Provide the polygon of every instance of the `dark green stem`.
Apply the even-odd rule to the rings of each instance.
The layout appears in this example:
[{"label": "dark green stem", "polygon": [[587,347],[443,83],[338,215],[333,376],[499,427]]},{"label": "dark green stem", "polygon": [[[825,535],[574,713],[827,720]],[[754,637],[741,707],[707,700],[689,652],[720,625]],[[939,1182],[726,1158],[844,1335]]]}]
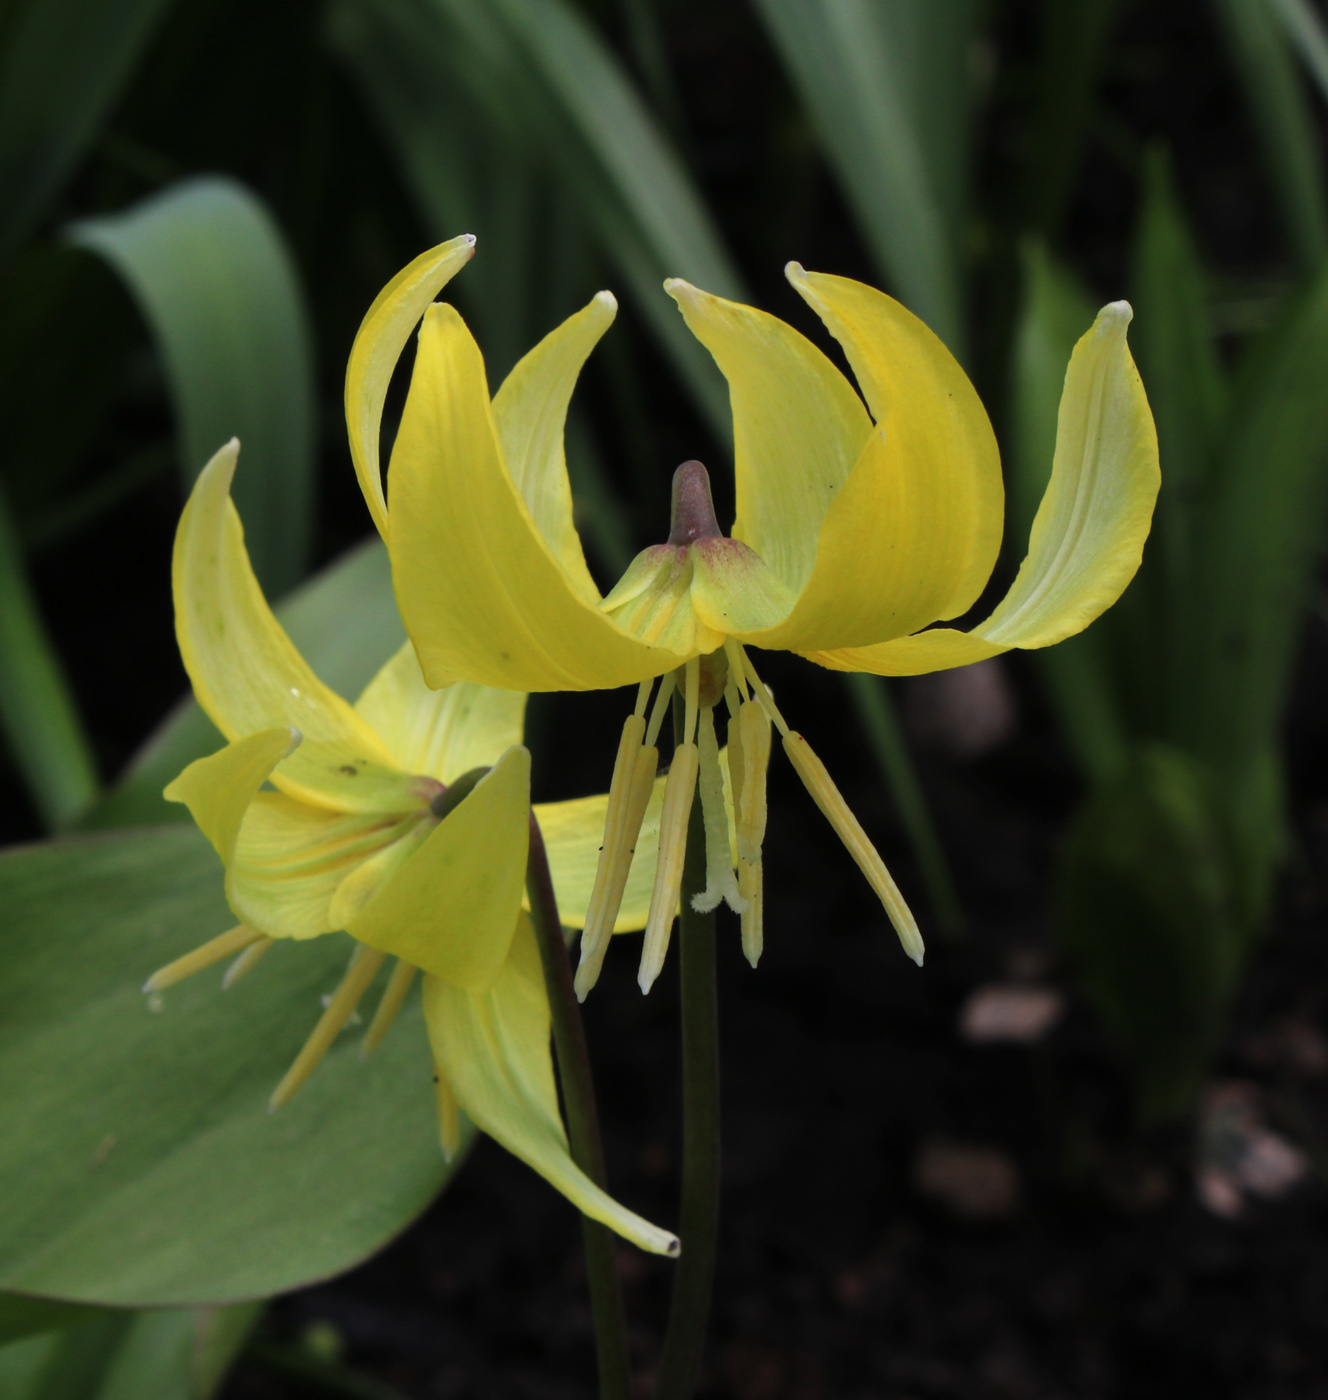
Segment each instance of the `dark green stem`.
[{"label": "dark green stem", "polygon": [[847,673],[845,679],[864,730],[895,803],[927,891],[940,931],[949,938],[959,938],[965,930],[965,920],[955,884],[902,730],[890,692],[884,679],[866,673]]},{"label": "dark green stem", "polygon": [[[720,1095],[714,913],[699,914],[692,908],[692,897],[706,887],[704,831],[700,800],[694,800],[689,825],[681,894],[680,941],[683,1096],[683,1159],[680,1227],[682,1251],[677,1265],[666,1336],[655,1391],[656,1400],[692,1400],[705,1342],[713,1285],[718,1223],[720,1172]],[[675,734],[680,737],[683,709],[680,697],[674,705]]]},{"label": "dark green stem", "polygon": [[[532,811],[527,879],[532,921],[535,928],[551,1010],[555,1050],[572,1159],[597,1186],[608,1189],[589,1054],[542,834]],[[614,1236],[606,1226],[582,1216],[583,1243],[595,1331],[601,1400],[629,1400],[631,1386],[625,1313],[616,1261]]]}]

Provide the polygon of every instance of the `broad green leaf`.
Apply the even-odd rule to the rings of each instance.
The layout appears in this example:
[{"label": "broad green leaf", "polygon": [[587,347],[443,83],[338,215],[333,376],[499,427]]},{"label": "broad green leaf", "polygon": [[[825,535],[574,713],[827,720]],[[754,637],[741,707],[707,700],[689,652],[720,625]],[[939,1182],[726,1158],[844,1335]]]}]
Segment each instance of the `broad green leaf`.
[{"label": "broad green leaf", "polygon": [[0,1349],[0,1393],[8,1400],[170,1400],[207,1400],[216,1392],[233,1357],[246,1338],[265,1304],[258,1302],[229,1306],[135,1312],[87,1312],[91,1322]]},{"label": "broad green leaf", "polygon": [[439,1148],[430,1056],[417,1005],[412,1001],[378,1052],[362,1062],[356,1034],[344,1035],[298,1096],[274,1116],[266,1100],[320,1015],[320,999],[343,974],[351,945],[342,935],[275,947],[255,969],[223,995],[216,974],[204,973],[170,990],[154,1014],[139,989],[147,973],[230,925],[216,857],[191,827],[62,840],[0,854],[0,899],[6,911],[5,939],[0,943],[0,1097],[9,1127],[0,1144],[0,1199],[23,1202],[23,1209],[0,1212],[0,1289],[71,1301],[139,1307],[228,1302],[274,1294],[343,1271],[380,1247],[421,1211],[448,1177]]},{"label": "broad green leaf", "polygon": [[215,451],[234,435],[241,439],[245,459],[234,490],[254,566],[265,587],[278,595],[302,579],[307,561],[312,515],[315,392],[310,331],[296,272],[278,227],[259,198],[233,178],[210,176],[182,181],[120,214],[81,221],[68,229],[70,240],[103,256],[131,288],[159,344],[175,403],[183,479],[186,489]]},{"label": "broad green leaf", "polygon": [[[1095,309],[1085,290],[1040,244],[1030,243],[1025,249],[1023,303],[1016,328],[1012,358],[1008,468],[1009,540],[1025,541],[1050,476],[1056,438],[1058,409],[1067,366],[1075,343],[1093,321]],[[1068,741],[1086,774],[1097,782],[1118,773],[1125,760],[1125,734],[1103,644],[1102,628],[1112,620],[1110,613],[1089,630],[1036,654],[1036,660]]]},{"label": "broad green leaf", "polygon": [[1232,783],[1234,792],[1250,782],[1276,738],[1328,504],[1328,274],[1324,271],[1295,299],[1282,323],[1267,335],[1234,388],[1228,427],[1197,540],[1193,601],[1188,613],[1192,660],[1184,673],[1190,687],[1186,745]]},{"label": "broad green leaf", "polygon": [[1140,1113],[1147,1122],[1179,1116],[1191,1108],[1220,1037],[1250,936],[1233,882],[1233,857],[1217,785],[1202,767],[1179,751],[1155,744],[1136,751],[1117,779],[1098,790],[1075,817],[1056,876],[1053,909],[1057,932],[1101,1021],[1125,1051],[1133,1070]]},{"label": "broad green leaf", "polygon": [[967,182],[973,91],[970,62],[978,7],[969,0],[939,6],[930,0],[898,0],[887,6],[867,0],[758,0],[757,8],[814,121],[823,144],[878,263],[895,293],[962,357],[964,342],[961,278],[961,230]]},{"label": "broad green leaf", "polygon": [[[681,276],[726,296],[742,298],[742,283],[686,169],[611,50],[577,12],[560,0],[505,0],[483,7],[460,0],[344,0],[332,10],[332,42],[365,93],[425,218],[439,236],[453,236],[473,218],[478,254],[466,277],[478,272],[491,241],[504,267],[489,282],[488,296],[558,272],[557,244],[547,242],[549,209],[569,227],[583,226],[623,280],[641,314],[723,441],[731,431],[724,382],[659,288],[665,276]],[[596,288],[578,287],[565,315]],[[523,186],[541,197],[514,207]],[[465,303],[469,295],[460,278],[455,293]]]},{"label": "broad green leaf", "polygon": [[77,708],[39,613],[4,497],[0,494],[0,718],[11,754],[45,823],[53,829],[67,824],[95,798],[99,786],[93,756],[79,718]]},{"label": "broad green leaf", "polygon": [[33,231],[95,137],[107,113],[119,95],[170,0],[10,0],[4,9],[0,48],[0,257],[6,256]]},{"label": "broad green leaf", "polygon": [[[345,697],[353,699],[405,640],[393,594],[387,554],[377,537],[351,549],[277,606],[275,612],[296,646],[322,680]],[[121,783],[77,823],[84,830],[190,821],[186,809],[161,797],[162,790],[187,764],[222,747],[225,741],[194,701],[186,697],[138,751]]]},{"label": "broad green leaf", "polygon": [[1289,245],[1303,271],[1316,270],[1328,251],[1328,206],[1322,174],[1322,156],[1303,82],[1294,63],[1282,25],[1269,0],[1215,0],[1215,8],[1224,30],[1231,62],[1242,84],[1264,147],[1264,155],[1281,210]]}]

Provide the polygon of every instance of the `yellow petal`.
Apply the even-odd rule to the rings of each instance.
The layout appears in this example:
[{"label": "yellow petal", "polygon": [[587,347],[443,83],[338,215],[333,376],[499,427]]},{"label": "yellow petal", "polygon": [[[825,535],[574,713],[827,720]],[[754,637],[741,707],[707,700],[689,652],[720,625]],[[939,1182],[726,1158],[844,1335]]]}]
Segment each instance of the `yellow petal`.
[{"label": "yellow petal", "polygon": [[446,783],[476,767],[492,765],[508,748],[521,743],[526,695],[518,691],[497,690],[464,681],[438,691],[426,687],[412,646],[408,641],[367,686],[354,707],[385,745],[392,758],[405,772],[430,776]]},{"label": "yellow petal", "polygon": [[510,748],[465,799],[437,827],[412,856],[347,925],[347,931],[358,940],[395,955],[436,976],[465,987],[482,989],[493,981],[507,956],[524,888],[529,832],[529,752],[522,747]]},{"label": "yellow petal", "polygon": [[185,804],[199,827],[229,868],[244,815],[276,764],[293,751],[300,742],[300,734],[288,727],[278,727],[252,734],[215,753],[190,764],[162,792],[167,800]]},{"label": "yellow petal", "polygon": [[573,517],[573,506],[564,453],[564,426],[572,392],[586,359],[614,318],[618,304],[610,292],[602,291],[584,308],[547,335],[513,369],[493,399],[492,411],[505,463],[539,533],[562,566],[571,588],[593,605],[601,596],[588,570]]},{"label": "yellow petal", "polygon": [[705,345],[728,380],[734,427],[736,518],[731,535],[752,547],[795,597],[806,585],[816,559],[818,534],[830,504],[845,483],[871,431],[871,422],[854,390],[829,360],[803,336],[772,315],[700,291],[681,279],[669,279],[664,288],[678,304],[690,330]]},{"label": "yellow petal", "polygon": [[[567,801],[536,804],[534,810],[542,831],[555,888],[561,920],[568,927],[583,928],[596,873],[600,846],[603,842],[608,799],[606,793]],[[629,872],[624,896],[612,930],[616,933],[644,928],[653,890],[660,816],[666,779],[662,775],[655,780]]]},{"label": "yellow petal", "polygon": [[361,885],[379,871],[382,854],[400,849],[402,861],[431,828],[425,808],[406,818],[372,813],[340,813],[297,801],[281,793],[258,792],[245,813],[227,868],[226,890],[229,903],[241,919],[272,937],[308,938],[346,927],[346,920],[338,916],[334,903],[343,884],[363,871]]},{"label": "yellow petal", "polygon": [[764,648],[804,651],[867,645],[906,635],[948,614],[955,580],[966,569],[971,550],[970,505],[951,476],[927,463],[924,447],[910,437],[911,423],[874,430],[850,477],[833,502],[821,530],[819,550],[812,576],[794,608],[781,623],[764,631],[732,629],[737,640]]},{"label": "yellow petal", "polygon": [[435,1059],[465,1113],[477,1127],[529,1165],[589,1217],[599,1221],[647,1251],[669,1255],[679,1253],[678,1239],[619,1205],[572,1162],[559,1112],[550,1048],[550,1016],[537,949],[528,918],[523,914],[506,964],[489,990],[475,993],[430,976],[424,982],[424,1011]]},{"label": "yellow petal", "polygon": [[1047,647],[1083,629],[1116,601],[1138,568],[1160,482],[1155,428],[1143,388],[1128,349],[1126,332],[1132,313],[1127,303],[1117,302],[1105,307],[1072,353],[1061,401],[1052,475],[1030,534],[1029,551],[1009,592],[990,616],[969,635],[942,628],[874,647],[810,653],[811,658],[836,669],[867,670],[883,674],[914,674],[961,665],[1015,647]]},{"label": "yellow petal", "polygon": [[473,255],[475,239],[464,234],[422,254],[398,274],[381,291],[366,314],[357,333],[347,367],[345,406],[352,460],[374,523],[382,536],[387,537],[387,507],[383,490],[380,457],[380,424],[390,379],[412,330],[440,291]]},{"label": "yellow petal", "polygon": [[682,657],[628,638],[576,588],[540,533],[503,460],[490,406],[482,358],[464,323],[452,308],[438,303],[425,315],[410,393],[392,455],[389,547],[398,601],[428,684],[437,688],[463,678],[500,688],[530,691],[612,688],[676,668]]},{"label": "yellow petal", "polygon": [[284,724],[301,732],[305,741],[273,775],[273,782],[291,795],[325,806],[367,811],[405,811],[411,804],[409,777],[398,770],[368,724],[344,700],[322,684],[297,651],[267,605],[249,563],[239,519],[228,494],[239,445],[233,441],[214,455],[196,482],[177,528],[172,568],[177,640],[199,704],[229,740]]},{"label": "yellow petal", "polygon": [[[998,556],[1003,526],[1003,488],[998,451],[989,419],[970,381],[943,343],[916,317],[884,293],[849,279],[807,272],[794,262],[785,269],[789,280],[841,344],[875,420],[889,440],[899,435],[898,468],[920,478],[899,488],[910,498],[926,500],[929,494],[950,508],[942,517],[949,541],[934,559],[919,559],[945,571],[932,586],[948,595],[932,620],[955,617],[971,607],[986,583]],[[867,578],[861,586],[866,593],[875,585]],[[852,582],[846,566],[842,582]]]}]

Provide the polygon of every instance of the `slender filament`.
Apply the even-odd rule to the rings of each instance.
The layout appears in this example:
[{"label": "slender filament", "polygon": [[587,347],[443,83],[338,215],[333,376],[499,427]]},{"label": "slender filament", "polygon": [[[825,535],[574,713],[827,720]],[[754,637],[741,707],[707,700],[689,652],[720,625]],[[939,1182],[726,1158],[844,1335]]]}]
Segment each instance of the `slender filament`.
[{"label": "slender filament", "polygon": [[228,989],[237,981],[248,973],[259,960],[274,946],[275,940],[267,936],[262,936],[242,951],[223,975],[222,984],[223,991]]},{"label": "slender filament", "polygon": [[383,951],[358,944],[347,973],[331,998],[320,1020],[288,1071],[271,1095],[268,1111],[273,1111],[287,1102],[309,1077],[324,1057],[354,1012],[359,1001],[374,978],[386,957]]},{"label": "slender filament", "polygon": [[413,982],[418,968],[413,964],[399,960],[392,972],[361,1046],[361,1058],[365,1058],[374,1052],[381,1043],[394,1021]]},{"label": "slender filament", "polygon": [[913,916],[878,852],[853,814],[822,763],[799,733],[791,732],[784,736],[783,742],[786,753],[814,801],[828,820],[880,899],[906,953],[921,966],[924,948],[920,932]]},{"label": "slender filament", "polygon": [[232,955],[238,953],[265,936],[243,923],[217,936],[159,969],[148,978],[143,987],[145,993],[159,992]]}]

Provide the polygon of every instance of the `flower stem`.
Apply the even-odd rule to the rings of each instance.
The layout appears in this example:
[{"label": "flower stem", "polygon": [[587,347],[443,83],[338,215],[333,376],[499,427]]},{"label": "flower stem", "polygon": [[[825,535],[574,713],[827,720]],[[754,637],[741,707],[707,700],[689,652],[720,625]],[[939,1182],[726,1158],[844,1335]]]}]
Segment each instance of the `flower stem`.
[{"label": "flower stem", "polygon": [[[555,1049],[572,1159],[597,1185],[608,1188],[588,1049],[542,834],[532,811],[527,877],[532,922],[536,932],[551,1011]],[[601,1400],[629,1400],[631,1388],[625,1313],[617,1267],[613,1234],[606,1226],[582,1216],[583,1243],[594,1324]]]},{"label": "flower stem", "polygon": [[[683,1090],[683,1159],[680,1228],[682,1250],[675,1277],[667,1330],[655,1389],[655,1400],[692,1400],[706,1336],[713,1284],[719,1207],[720,1149],[720,1097],[714,913],[699,914],[692,908],[692,897],[706,888],[706,853],[701,803],[692,803],[681,892],[680,939]],[[675,734],[682,737],[683,708],[675,699]]]}]

